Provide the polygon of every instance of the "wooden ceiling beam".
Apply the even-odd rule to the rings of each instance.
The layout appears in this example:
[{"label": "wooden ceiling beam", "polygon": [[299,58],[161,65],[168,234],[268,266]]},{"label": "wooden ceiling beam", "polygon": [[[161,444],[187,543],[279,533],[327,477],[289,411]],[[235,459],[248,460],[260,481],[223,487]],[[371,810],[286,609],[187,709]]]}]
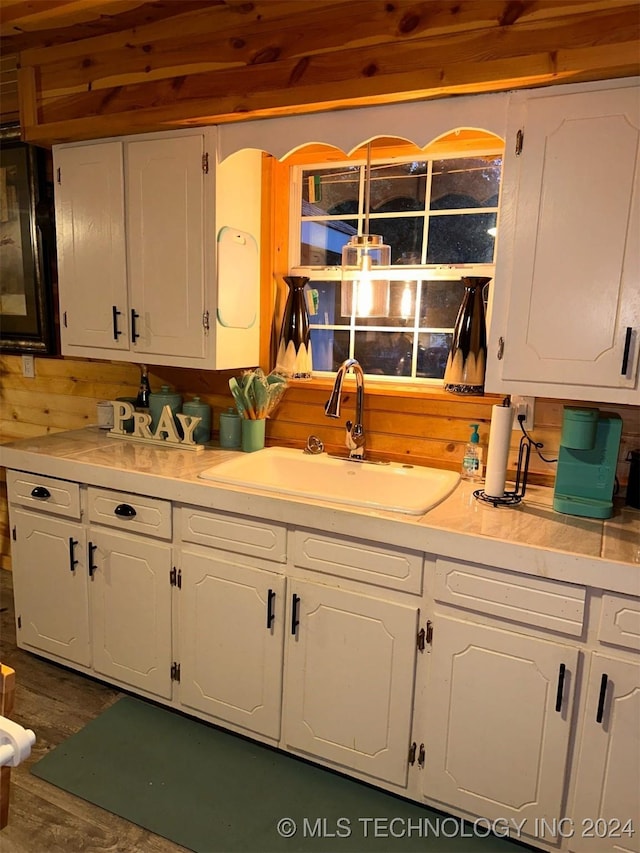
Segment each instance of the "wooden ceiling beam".
[{"label": "wooden ceiling beam", "polygon": [[41,144],[68,139],[83,139],[197,123],[205,124],[451,95],[637,75],[640,71],[640,18],[637,1],[615,0],[491,0],[470,3],[448,0],[378,2],[374,0],[296,0],[257,0],[245,3],[223,0],[219,6],[189,12],[167,20],[153,22],[133,32],[113,33],[71,44],[20,54],[24,139]]}]

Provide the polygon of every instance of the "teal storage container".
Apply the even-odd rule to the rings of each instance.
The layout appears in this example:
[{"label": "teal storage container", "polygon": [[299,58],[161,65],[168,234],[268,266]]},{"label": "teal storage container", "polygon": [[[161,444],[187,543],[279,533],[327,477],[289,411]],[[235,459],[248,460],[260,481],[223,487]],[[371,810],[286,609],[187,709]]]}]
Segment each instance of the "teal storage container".
[{"label": "teal storage container", "polygon": [[200,417],[201,421],[196,427],[193,433],[193,438],[197,444],[204,444],[210,440],[211,428],[211,407],[200,400],[199,396],[194,396],[192,400],[184,403],[182,410],[182,414],[194,417]]},{"label": "teal storage container", "polygon": [[226,448],[239,448],[241,444],[241,419],[236,410],[230,407],[226,412],[221,412],[220,417],[220,429],[219,427],[220,446]]},{"label": "teal storage container", "polygon": [[149,396],[149,413],[151,416],[151,430],[154,434],[162,412],[165,405],[169,405],[173,414],[175,424],[179,436],[183,437],[182,429],[176,416],[181,412],[182,402],[182,398],[180,394],[176,392],[172,392],[168,385],[162,385],[160,392],[152,392]]}]

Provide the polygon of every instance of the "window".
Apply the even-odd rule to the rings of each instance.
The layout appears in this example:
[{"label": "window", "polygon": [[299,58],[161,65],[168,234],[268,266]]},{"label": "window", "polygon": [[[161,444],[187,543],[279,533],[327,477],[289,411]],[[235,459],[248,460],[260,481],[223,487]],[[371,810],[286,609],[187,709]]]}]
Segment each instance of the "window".
[{"label": "window", "polygon": [[421,152],[382,157],[372,153],[370,189],[369,233],[381,235],[391,248],[390,305],[388,317],[348,317],[341,313],[341,251],[352,235],[364,233],[365,159],[329,162],[319,160],[292,167],[291,198],[291,274],[309,276],[309,300],[314,373],[334,372],[345,358],[356,357],[367,374],[383,379],[442,380],[454,327],[464,288],[460,280],[464,275],[493,275],[502,157],[494,136],[490,146],[462,155],[454,149],[449,155],[440,148],[432,158]]}]

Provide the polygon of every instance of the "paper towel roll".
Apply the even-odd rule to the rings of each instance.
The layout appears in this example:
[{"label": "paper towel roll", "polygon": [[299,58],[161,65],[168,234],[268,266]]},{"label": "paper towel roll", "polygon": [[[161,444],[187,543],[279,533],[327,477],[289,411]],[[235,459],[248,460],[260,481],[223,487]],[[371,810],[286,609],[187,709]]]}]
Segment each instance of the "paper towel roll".
[{"label": "paper towel roll", "polygon": [[502,497],[505,490],[508,454],[511,439],[514,409],[510,406],[493,405],[492,410],[484,489],[485,494],[490,497]]}]

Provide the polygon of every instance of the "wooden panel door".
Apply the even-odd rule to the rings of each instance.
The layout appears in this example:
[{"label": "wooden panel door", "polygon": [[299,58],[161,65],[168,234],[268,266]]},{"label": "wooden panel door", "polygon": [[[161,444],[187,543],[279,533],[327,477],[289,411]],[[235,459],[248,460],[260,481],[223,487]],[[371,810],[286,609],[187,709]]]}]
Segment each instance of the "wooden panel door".
[{"label": "wooden panel door", "polygon": [[590,851],[619,851],[626,853],[639,853],[640,849],[640,715],[640,660],[628,661],[612,658],[593,652],[587,686],[584,727],[578,754],[577,785],[572,816],[576,830],[569,843],[569,849],[578,853]]},{"label": "wooden panel door", "polygon": [[94,669],[98,673],[165,698],[170,698],[172,690],[171,675],[171,549],[169,545],[151,541],[141,536],[113,533],[91,529],[89,534],[90,586]]},{"label": "wooden panel door", "polygon": [[285,649],[285,697],[282,741],[287,747],[399,785],[406,785],[415,670],[418,608],[297,580],[290,583],[289,611]]},{"label": "wooden panel door", "polygon": [[182,555],[182,583],[180,597],[180,644],[181,674],[180,703],[211,716],[277,740],[280,733],[283,646],[285,603],[285,577],[252,567],[223,552],[211,549],[196,551],[184,549]]},{"label": "wooden panel door", "polygon": [[11,523],[15,528],[15,539],[12,543],[14,587],[18,645],[51,654],[74,663],[89,666],[91,662],[88,592],[87,587],[86,538],[81,524],[13,508],[11,514]]},{"label": "wooden panel door", "polygon": [[55,196],[62,353],[74,355],[74,347],[104,348],[117,351],[129,350],[129,340],[124,198],[123,155],[121,142],[106,142],[98,144],[54,148]]},{"label": "wooden panel door", "polygon": [[167,138],[142,139],[126,143],[128,257],[132,312],[140,316],[134,317],[136,339],[132,349],[141,354],[205,357],[206,340],[203,316],[205,309],[205,240],[214,252],[215,233],[205,233],[205,189],[213,194],[213,175],[203,171],[204,136],[200,131],[189,135],[174,134]]},{"label": "wooden panel door", "polygon": [[432,662],[428,693],[424,794],[428,798],[490,819],[504,818],[527,819],[523,831],[534,832],[535,818],[552,820],[561,817],[578,651],[568,646],[448,618],[439,618],[434,626]]},{"label": "wooden panel door", "polygon": [[[635,86],[606,91],[532,98],[527,102],[522,152],[519,156],[517,203],[507,335],[504,351],[503,379],[585,386],[637,390],[640,343],[640,195],[638,179],[640,128],[640,102]],[[620,402],[637,402],[638,398],[620,397]]]}]

